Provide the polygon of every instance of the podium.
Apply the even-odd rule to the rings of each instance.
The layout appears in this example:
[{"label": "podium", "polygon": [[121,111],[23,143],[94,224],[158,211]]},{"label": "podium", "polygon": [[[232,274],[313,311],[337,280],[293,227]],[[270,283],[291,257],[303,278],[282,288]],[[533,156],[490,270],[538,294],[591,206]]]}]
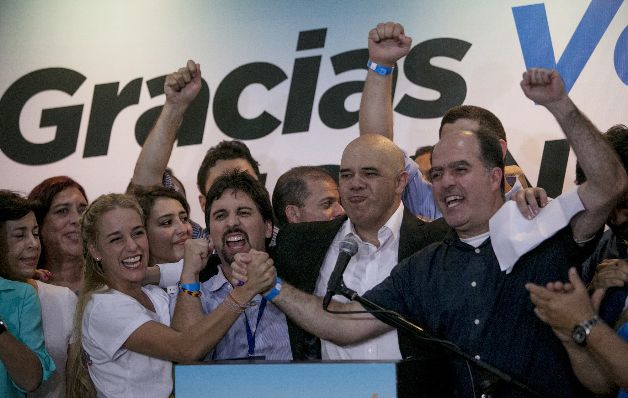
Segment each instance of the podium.
[{"label": "podium", "polygon": [[435,393],[434,378],[427,379],[421,375],[419,363],[412,361],[322,361],[300,362],[248,361],[218,361],[206,363],[189,365],[174,365],[174,392],[176,398],[197,398],[202,397],[241,398],[245,397],[268,398],[313,398],[328,397],[351,398],[395,398],[445,396],[451,395],[438,386],[439,392]]}]

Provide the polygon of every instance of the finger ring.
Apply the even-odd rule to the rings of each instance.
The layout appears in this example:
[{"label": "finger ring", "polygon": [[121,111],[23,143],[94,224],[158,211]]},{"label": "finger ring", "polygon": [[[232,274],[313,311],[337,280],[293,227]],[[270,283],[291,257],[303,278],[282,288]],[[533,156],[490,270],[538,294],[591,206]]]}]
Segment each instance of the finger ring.
[{"label": "finger ring", "polygon": [[246,283],[244,281],[240,280],[238,280],[236,285],[238,286],[242,286]]}]

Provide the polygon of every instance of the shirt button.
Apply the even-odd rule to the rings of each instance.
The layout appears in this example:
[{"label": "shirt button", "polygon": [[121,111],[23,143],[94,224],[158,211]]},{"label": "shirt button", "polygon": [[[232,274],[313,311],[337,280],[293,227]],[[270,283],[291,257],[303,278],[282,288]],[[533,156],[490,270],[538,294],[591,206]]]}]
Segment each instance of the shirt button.
[{"label": "shirt button", "polygon": [[478,284],[474,281],[472,281],[471,284],[472,287],[476,287],[477,285]]},{"label": "shirt button", "polygon": [[475,251],[476,254],[479,254],[480,253],[480,249],[478,248],[476,248]]},{"label": "shirt button", "polygon": [[474,322],[475,325],[479,325],[480,322],[479,319],[475,319]]},{"label": "shirt button", "polygon": [[481,359],[480,355],[475,355],[474,357],[476,360],[480,360]]}]

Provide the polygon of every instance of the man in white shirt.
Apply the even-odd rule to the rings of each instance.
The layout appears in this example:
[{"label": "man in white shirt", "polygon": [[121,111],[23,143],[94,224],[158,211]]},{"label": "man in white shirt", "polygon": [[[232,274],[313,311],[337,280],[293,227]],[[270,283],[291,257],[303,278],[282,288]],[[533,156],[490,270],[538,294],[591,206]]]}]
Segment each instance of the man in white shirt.
[{"label": "man in white shirt", "polygon": [[[384,280],[397,263],[430,243],[440,240],[446,231],[445,223],[426,224],[412,215],[401,203],[401,196],[407,181],[407,174],[404,170],[404,155],[396,145],[386,138],[379,135],[363,135],[350,143],[343,152],[340,169],[339,188],[341,200],[348,216],[330,221],[287,225],[279,231],[276,262],[279,275],[289,282],[306,291],[320,296],[324,295],[339,252],[339,244],[349,236],[358,242],[358,251],[348,264],[344,279],[346,285],[361,294]],[[333,360],[382,359],[394,360],[402,357],[396,330],[355,345],[342,347],[323,340],[319,348],[317,340],[290,322],[289,329],[294,360],[320,358]],[[403,337],[401,351],[405,351]],[[407,351],[404,356],[412,355]]]}]

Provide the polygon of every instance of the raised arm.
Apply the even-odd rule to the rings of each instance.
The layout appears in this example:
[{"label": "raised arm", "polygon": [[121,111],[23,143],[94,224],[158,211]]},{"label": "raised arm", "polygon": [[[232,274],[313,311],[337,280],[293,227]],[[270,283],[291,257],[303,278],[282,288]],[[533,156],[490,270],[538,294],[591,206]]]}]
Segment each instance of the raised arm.
[{"label": "raised arm", "polygon": [[[392,82],[392,74],[382,75],[369,68],[367,74],[361,100],[359,116],[359,124],[360,134],[381,134],[392,140],[393,136]],[[392,68],[398,60],[408,54],[411,47],[412,39],[405,35],[403,25],[396,23],[388,22],[379,24],[369,32],[368,39],[369,60],[378,65],[388,68]]]},{"label": "raised arm", "polygon": [[156,122],[145,141],[135,166],[134,172],[131,182],[136,185],[146,186],[161,185],[164,172],[167,166],[176,138],[177,132],[183,120],[184,115],[191,102],[196,98],[202,86],[200,65],[189,59],[186,66],[167,76],[163,87],[166,95],[166,101]]},{"label": "raised arm", "polygon": [[621,196],[625,192],[628,182],[625,170],[613,149],[605,141],[599,130],[582,114],[567,95],[560,77],[556,71],[544,69],[530,69],[524,73],[521,83],[522,90],[526,96],[537,103],[546,107],[557,120],[577,158],[587,178],[586,182],[579,186],[578,192],[584,206],[585,210],[574,217],[571,222],[574,238],[578,241],[583,241],[592,237],[604,224],[609,214]]}]

